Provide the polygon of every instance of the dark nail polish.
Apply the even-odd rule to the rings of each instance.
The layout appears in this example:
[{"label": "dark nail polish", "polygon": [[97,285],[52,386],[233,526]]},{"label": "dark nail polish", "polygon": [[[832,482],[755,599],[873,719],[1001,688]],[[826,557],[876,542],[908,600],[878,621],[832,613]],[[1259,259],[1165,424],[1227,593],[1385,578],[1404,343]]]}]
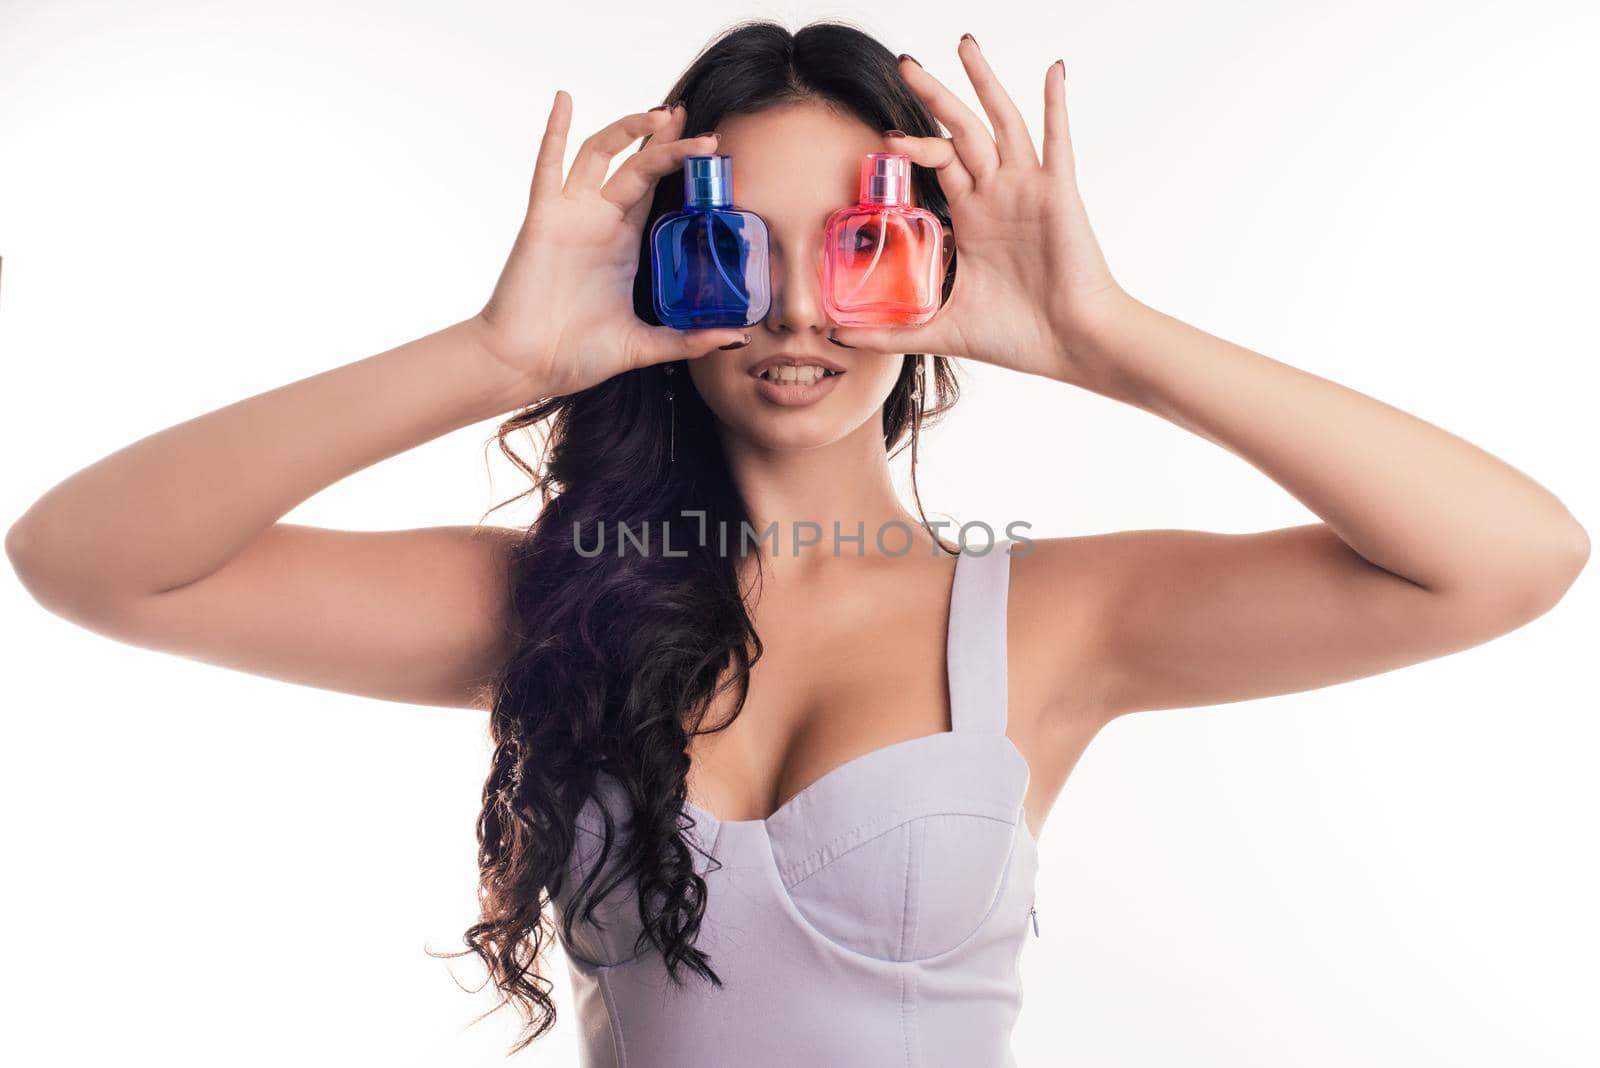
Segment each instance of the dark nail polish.
[{"label": "dark nail polish", "polygon": [[670,110],[670,105],[665,104],[659,105],[649,108],[648,111]]},{"label": "dark nail polish", "polygon": [[963,40],[970,40],[977,47],[979,46],[972,34],[968,33],[965,33],[961,36]]},{"label": "dark nail polish", "polygon": [[892,138],[902,138],[907,136],[904,132],[897,129],[892,129],[885,132],[884,136]]},{"label": "dark nail polish", "polygon": [[718,347],[723,350],[729,350],[743,347],[749,344],[751,340],[750,335],[745,335],[743,340],[720,346]]},{"label": "dark nail polish", "polygon": [[921,68],[922,64],[909,54],[900,54],[897,59],[904,60],[909,60]]}]

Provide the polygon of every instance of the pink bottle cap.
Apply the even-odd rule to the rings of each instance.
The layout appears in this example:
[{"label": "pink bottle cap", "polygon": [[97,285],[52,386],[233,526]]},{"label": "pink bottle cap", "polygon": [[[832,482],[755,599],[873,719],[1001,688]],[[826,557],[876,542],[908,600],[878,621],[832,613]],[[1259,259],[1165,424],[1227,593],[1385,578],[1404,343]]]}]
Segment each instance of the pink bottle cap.
[{"label": "pink bottle cap", "polygon": [[861,163],[859,200],[861,204],[910,205],[910,183],[912,163],[908,155],[900,153],[868,153]]}]

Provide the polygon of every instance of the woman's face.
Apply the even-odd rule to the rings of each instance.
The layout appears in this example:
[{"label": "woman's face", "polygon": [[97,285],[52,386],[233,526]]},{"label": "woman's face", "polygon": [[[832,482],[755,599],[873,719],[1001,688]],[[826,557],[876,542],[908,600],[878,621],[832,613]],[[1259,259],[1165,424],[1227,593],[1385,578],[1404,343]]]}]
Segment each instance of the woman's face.
[{"label": "woman's face", "polygon": [[[717,151],[733,157],[733,208],[756,212],[768,225],[771,269],[771,307],[766,319],[750,328],[751,344],[735,350],[717,350],[686,362],[693,385],[721,423],[723,433],[748,446],[771,450],[809,449],[836,442],[872,419],[881,426],[881,409],[900,372],[904,354],[840,347],[828,341],[827,330],[833,325],[821,301],[822,229],[829,215],[857,201],[860,162],[866,153],[886,151],[880,131],[818,102],[779,106],[758,113],[729,115],[720,125]],[[843,370],[826,395],[805,405],[782,405],[764,395],[750,371],[763,359],[780,354],[817,357]]]}]

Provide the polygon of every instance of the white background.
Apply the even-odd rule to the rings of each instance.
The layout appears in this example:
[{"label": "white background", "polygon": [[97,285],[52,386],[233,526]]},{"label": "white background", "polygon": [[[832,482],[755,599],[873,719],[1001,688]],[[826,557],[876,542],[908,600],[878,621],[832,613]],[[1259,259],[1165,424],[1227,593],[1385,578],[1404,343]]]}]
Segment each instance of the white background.
[{"label": "white background", "polygon": [[[1037,139],[1048,63],[1063,55],[1083,195],[1114,272],[1136,297],[1220,336],[1392,402],[1505,458],[1550,487],[1593,532],[1600,528],[1593,459],[1598,224],[1594,5],[1364,0],[813,5],[9,1],[0,6],[0,509],[7,524],[52,483],[157,429],[270,388],[392,347],[477,311],[491,287],[519,222],[541,126],[556,88],[575,96],[569,161],[579,140],[621,114],[655,104],[699,47],[740,15],[841,16],[911,53],[977,110],[954,49],[971,30],[1027,115]],[[1079,764],[1042,837],[1040,937],[1024,953],[1026,1000],[1014,1046],[1022,1065],[1591,1066],[1599,1061],[1593,565],[1555,610],[1508,637],[1399,672],[1317,691],[1208,709],[1140,713],[1115,722]],[[475,916],[474,825],[488,751],[483,714],[376,702],[257,678],[120,644],[64,622],[37,607],[9,572],[0,577],[0,620],[7,626],[0,811],[4,813],[7,1025],[0,1060],[29,1065],[499,1065],[516,1026],[509,1009],[469,1027],[494,999],[464,992],[424,946],[450,950]],[[996,523],[1024,517],[1039,537],[1157,526],[1248,532],[1317,518],[1246,462],[1166,422],[1075,388],[968,363],[966,399],[921,453],[922,496],[931,512]],[[492,420],[439,439],[332,486],[287,516],[294,521],[366,529],[471,522],[523,486],[486,444]],[[573,1015],[564,960],[553,956],[559,1028],[520,1063],[573,1063]],[[475,987],[483,974],[468,957],[454,963],[461,984]],[[504,509],[489,521],[526,524],[527,510]]]}]

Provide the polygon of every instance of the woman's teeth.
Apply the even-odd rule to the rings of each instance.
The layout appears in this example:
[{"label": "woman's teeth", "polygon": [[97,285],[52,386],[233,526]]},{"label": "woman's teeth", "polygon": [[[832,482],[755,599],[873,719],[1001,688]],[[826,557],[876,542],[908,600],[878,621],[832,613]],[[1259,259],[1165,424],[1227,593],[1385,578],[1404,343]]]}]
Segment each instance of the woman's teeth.
[{"label": "woman's teeth", "polygon": [[780,383],[791,384],[812,385],[821,379],[838,373],[816,365],[800,366],[778,365],[766,369],[758,376],[765,380]]}]

